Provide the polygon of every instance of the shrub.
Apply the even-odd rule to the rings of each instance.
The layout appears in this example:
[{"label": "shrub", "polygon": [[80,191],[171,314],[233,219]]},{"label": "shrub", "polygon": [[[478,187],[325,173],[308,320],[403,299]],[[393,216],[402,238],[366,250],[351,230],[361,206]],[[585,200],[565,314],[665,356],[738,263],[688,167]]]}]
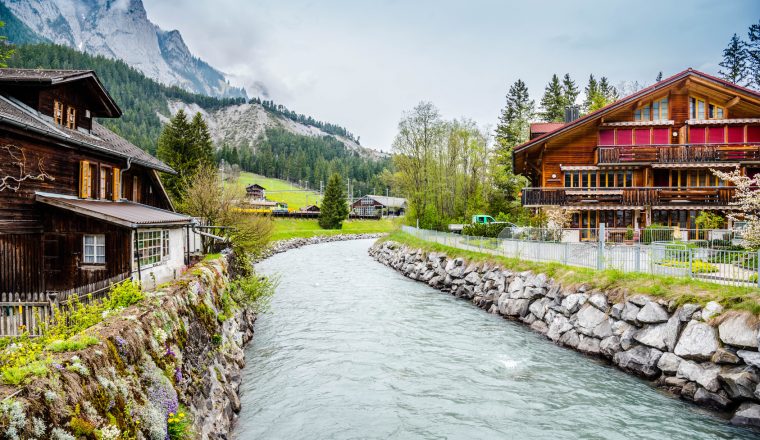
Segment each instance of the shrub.
[{"label": "shrub", "polygon": [[78,336],[75,336],[66,340],[56,340],[47,345],[46,349],[50,351],[58,353],[61,352],[75,351],[80,350],[92,345],[98,344],[100,342],[96,337],[88,335],[82,335]]},{"label": "shrub", "polygon": [[187,440],[192,438],[192,431],[191,429],[192,425],[189,418],[187,416],[187,409],[181,404],[176,414],[174,413],[169,413],[167,423],[168,437],[172,440]]},{"label": "shrub", "polygon": [[508,226],[504,224],[494,223],[489,224],[471,224],[465,225],[462,231],[462,235],[478,237],[484,237],[493,238],[498,237],[501,232]]},{"label": "shrub", "polygon": [[703,211],[696,217],[695,222],[696,226],[701,229],[717,229],[723,226],[725,222],[724,218],[717,214],[709,211]]},{"label": "shrub", "polygon": [[113,309],[124,308],[143,300],[145,297],[138,282],[134,282],[130,279],[128,279],[116,284],[112,287],[106,306],[109,309]]},{"label": "shrub", "polygon": [[262,311],[266,308],[267,302],[273,293],[277,282],[272,279],[253,275],[243,278],[241,278],[230,283],[229,290],[230,294],[237,304],[247,308],[252,308],[257,311]]}]

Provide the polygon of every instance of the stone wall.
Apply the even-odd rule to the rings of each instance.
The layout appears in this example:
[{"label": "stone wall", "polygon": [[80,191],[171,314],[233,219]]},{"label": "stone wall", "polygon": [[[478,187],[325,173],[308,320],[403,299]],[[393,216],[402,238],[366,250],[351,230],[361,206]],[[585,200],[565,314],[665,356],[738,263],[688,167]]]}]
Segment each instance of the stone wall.
[{"label": "stone wall", "polygon": [[428,253],[392,242],[376,243],[369,251],[378,261],[398,270],[406,276],[462,298],[489,312],[520,321],[560,345],[606,359],[621,369],[651,380],[682,398],[732,415],[731,423],[760,427],[760,354],[758,350],[758,318],[749,314],[733,312],[724,313],[719,303],[711,302],[703,307],[697,304],[685,304],[677,307],[675,303],[642,295],[593,291],[584,286],[564,287],[542,274],[519,272],[488,264],[470,264],[462,258],[450,258],[440,253]]},{"label": "stone wall", "polygon": [[111,316],[84,332],[100,340],[97,344],[78,351],[55,354],[48,374],[31,380],[16,389],[3,389],[4,395],[9,396],[0,405],[0,438],[44,439],[107,438],[167,439],[167,422],[170,412],[177,414],[179,402],[187,407],[187,419],[192,422],[193,439],[227,439],[240,406],[238,395],[242,369],[245,363],[243,347],[252,338],[255,316],[252,311],[230,306],[225,290],[229,282],[227,264],[223,259],[197,264],[178,280],[149,294],[147,299]]},{"label": "stone wall", "polygon": [[289,250],[296,249],[305,246],[316,244],[341,241],[365,239],[376,239],[386,234],[381,233],[369,233],[365,234],[342,234],[326,236],[317,236],[305,238],[295,238],[283,240],[279,240],[272,243],[259,259],[264,259],[276,254],[285,252]]}]

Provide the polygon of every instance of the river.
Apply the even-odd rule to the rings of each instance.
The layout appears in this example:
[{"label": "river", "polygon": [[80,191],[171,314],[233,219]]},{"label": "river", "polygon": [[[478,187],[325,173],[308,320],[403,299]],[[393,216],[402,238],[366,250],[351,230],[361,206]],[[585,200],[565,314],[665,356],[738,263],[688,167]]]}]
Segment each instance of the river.
[{"label": "river", "polygon": [[315,245],[276,255],[257,265],[258,272],[281,277],[269,310],[256,321],[254,337],[246,352],[247,363],[241,388],[242,412],[234,434],[236,439],[500,439],[721,439],[756,438],[756,433],[733,427],[711,413],[662,393],[647,383],[593,359],[558,346],[520,324],[489,314],[463,301],[406,278],[366,255],[372,239]]}]

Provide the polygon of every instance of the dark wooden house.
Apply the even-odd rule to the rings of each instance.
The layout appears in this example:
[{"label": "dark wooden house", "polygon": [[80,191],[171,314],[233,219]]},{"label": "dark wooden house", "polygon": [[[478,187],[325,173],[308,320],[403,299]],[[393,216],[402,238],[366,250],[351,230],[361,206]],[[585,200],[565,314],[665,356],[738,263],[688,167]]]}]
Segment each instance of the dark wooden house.
[{"label": "dark wooden house", "polygon": [[407,201],[403,198],[374,195],[366,195],[354,201],[351,205],[351,211],[353,215],[364,217],[399,216],[405,213],[407,206]]},{"label": "dark wooden house", "polygon": [[0,69],[0,292],[58,292],[98,285],[132,276],[160,280],[177,273],[184,263],[183,227],[189,224],[191,218],[175,213],[157,172],[174,172],[170,167],[96,122],[96,118],[118,118],[122,113],[93,71]]},{"label": "dark wooden house", "polygon": [[655,223],[687,229],[696,228],[695,219],[702,210],[725,214],[731,207],[735,189],[712,174],[711,169],[730,170],[738,168],[748,176],[760,172],[760,93],[695,70],[688,69],[572,122],[561,124],[515,148],[514,165],[516,172],[528,177],[532,186],[522,191],[523,206],[539,209],[550,206],[563,207],[574,211],[572,227],[586,229],[585,238],[601,223],[614,228],[642,227]]},{"label": "dark wooden house", "polygon": [[254,183],[246,187],[246,193],[247,197],[251,200],[265,200],[266,198],[265,191],[267,190],[263,186]]}]

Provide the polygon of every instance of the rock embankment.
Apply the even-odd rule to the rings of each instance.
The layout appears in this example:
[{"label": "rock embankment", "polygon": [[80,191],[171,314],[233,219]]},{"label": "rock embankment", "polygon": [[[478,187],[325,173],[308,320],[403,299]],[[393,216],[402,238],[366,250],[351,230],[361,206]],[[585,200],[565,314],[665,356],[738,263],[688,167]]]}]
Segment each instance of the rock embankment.
[{"label": "rock embankment", "polygon": [[146,299],[115,314],[85,331],[99,342],[84,349],[56,355],[47,374],[22,385],[0,404],[0,433],[7,438],[67,439],[82,438],[133,438],[157,440],[168,439],[167,427],[173,417],[184,411],[191,422],[194,439],[227,439],[240,407],[238,395],[245,360],[243,347],[253,336],[254,312],[231,305],[226,289],[229,281],[227,263],[223,259],[198,264],[178,280],[149,294]]},{"label": "rock embankment", "polygon": [[406,276],[462,298],[489,312],[522,322],[556,343],[595,356],[605,358],[621,369],[651,380],[687,400],[724,412],[733,412],[732,423],[760,427],[760,354],[758,350],[758,318],[746,313],[730,312],[724,313],[720,305],[712,301],[703,307],[697,304],[678,305],[674,302],[640,295],[593,291],[584,286],[565,287],[541,274],[517,272],[490,264],[469,263],[461,258],[452,258],[440,253],[428,253],[392,242],[384,242],[373,245],[370,252],[378,261],[398,270]]},{"label": "rock embankment", "polygon": [[341,241],[367,239],[375,239],[386,235],[381,233],[369,233],[367,234],[343,234],[327,236],[317,236],[306,238],[297,238],[275,241],[269,247],[259,258],[260,261],[273,255],[306,246],[316,244]]}]

